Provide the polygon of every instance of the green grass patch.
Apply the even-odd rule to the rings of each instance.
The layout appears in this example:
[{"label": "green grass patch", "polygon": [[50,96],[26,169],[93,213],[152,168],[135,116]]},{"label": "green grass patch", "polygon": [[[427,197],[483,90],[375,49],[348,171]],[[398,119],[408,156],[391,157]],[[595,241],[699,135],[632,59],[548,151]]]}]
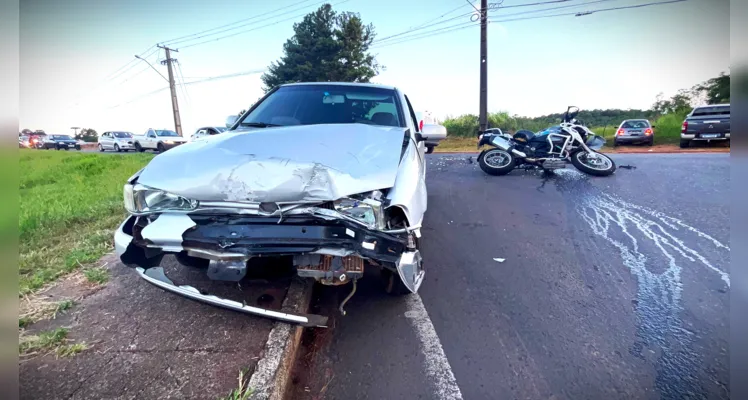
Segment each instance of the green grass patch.
[{"label": "green grass patch", "polygon": [[108,272],[105,268],[101,267],[90,267],[92,268],[87,268],[82,271],[84,275],[89,282],[97,284],[103,284],[107,282],[109,278]]},{"label": "green grass patch", "polygon": [[247,375],[247,371],[248,370],[244,369],[240,371],[238,379],[239,383],[237,388],[233,389],[228,395],[221,398],[218,400],[245,400],[249,399],[253,392],[252,388],[248,386],[249,377]]},{"label": "green grass patch", "polygon": [[19,338],[19,352],[21,356],[29,356],[49,353],[54,352],[57,357],[68,357],[79,353],[87,349],[89,345],[82,343],[66,344],[70,340],[67,338],[69,331],[65,328],[58,328],[56,329],[42,332],[37,335],[21,335]]},{"label": "green grass patch", "polygon": [[127,179],[144,166],[152,158],[152,154],[107,155],[91,153],[44,151],[36,150],[19,150],[19,213],[18,226],[19,248],[19,294],[28,294],[61,276],[96,260],[111,249],[113,231],[125,215],[122,203],[122,189]]},{"label": "green grass patch", "polygon": [[58,314],[63,314],[72,308],[75,304],[74,300],[70,299],[54,302],[47,302],[36,299],[35,300],[31,300],[22,307],[21,315],[19,317],[19,328],[26,328],[33,323],[43,319],[52,319],[56,318]]}]

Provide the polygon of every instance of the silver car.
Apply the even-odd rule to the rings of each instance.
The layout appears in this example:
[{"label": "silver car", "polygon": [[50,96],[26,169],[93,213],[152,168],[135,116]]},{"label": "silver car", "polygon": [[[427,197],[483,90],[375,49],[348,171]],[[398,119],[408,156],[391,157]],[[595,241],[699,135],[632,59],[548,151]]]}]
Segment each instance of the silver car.
[{"label": "silver car", "polygon": [[135,150],[133,138],[133,134],[129,132],[119,131],[112,131],[110,132],[104,132],[98,139],[98,149],[102,152],[108,150],[120,152],[125,151]]},{"label": "silver car", "polygon": [[190,140],[195,140],[200,138],[205,137],[216,135],[221,133],[227,130],[227,127],[223,127],[207,126],[209,127],[204,127],[197,129],[195,133],[191,136]]},{"label": "silver car", "polygon": [[621,144],[646,144],[650,146],[654,143],[654,127],[647,119],[633,119],[631,120],[624,120],[619,126],[615,134],[614,141],[614,146],[617,146]]},{"label": "silver car", "polygon": [[171,254],[184,266],[204,268],[210,280],[238,281],[260,260],[274,259],[273,265],[295,271],[301,277],[313,279],[325,285],[352,285],[364,275],[364,268],[380,269],[386,291],[395,295],[418,291],[425,273],[420,250],[421,228],[427,207],[424,152],[426,140],[444,139],[447,130],[440,125],[426,125],[421,129],[407,97],[397,88],[371,84],[335,83],[305,83],[277,86],[240,117],[232,116],[227,121],[229,130],[208,140],[193,141],[159,155],[127,181],[124,187],[124,203],[129,215],[115,233],[115,246],[122,263],[135,268],[142,278],[160,287],[191,298],[240,311],[312,326],[325,326],[326,317],[292,314],[251,306],[211,295],[188,285],[177,285],[168,279],[159,265],[164,255]]}]

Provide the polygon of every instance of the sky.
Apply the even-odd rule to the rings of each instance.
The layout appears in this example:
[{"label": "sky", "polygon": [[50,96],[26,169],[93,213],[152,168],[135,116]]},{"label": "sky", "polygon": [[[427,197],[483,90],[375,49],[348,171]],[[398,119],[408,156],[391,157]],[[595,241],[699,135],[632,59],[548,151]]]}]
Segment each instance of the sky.
[{"label": "sky", "polygon": [[[72,133],[71,127],[93,128],[100,132],[123,129],[140,135],[149,128],[174,129],[168,84],[157,72],[133,55],[143,55],[162,75],[167,76],[164,52],[152,46],[189,34],[188,40],[171,45],[179,51],[171,56],[179,61],[175,72],[188,82],[239,73],[246,75],[200,82],[177,88],[184,136],[203,126],[223,126],[226,117],[248,107],[262,95],[261,71],[282,56],[282,44],[293,35],[293,24],[325,2],[314,0],[234,1],[154,0],[70,0],[63,1],[20,0],[20,127],[60,134]],[[504,111],[522,116],[535,116],[564,111],[569,104],[585,109],[626,108],[648,109],[659,92],[668,96],[730,70],[729,0],[689,0],[678,3],[594,13],[590,15],[526,19],[519,18],[644,4],[663,0],[570,0],[535,6],[519,6],[551,0],[504,0],[502,6],[488,14],[493,21],[488,26],[488,112]],[[379,63],[387,67],[372,81],[397,87],[407,94],[417,111],[429,110],[438,118],[479,113],[479,25],[469,24],[472,7],[464,0],[331,0],[334,11],[358,12],[365,23],[373,23],[379,39],[426,25],[411,35],[466,22],[467,28],[398,43],[393,38],[371,48]],[[237,27],[211,37],[192,34],[241,21],[210,33]]]}]

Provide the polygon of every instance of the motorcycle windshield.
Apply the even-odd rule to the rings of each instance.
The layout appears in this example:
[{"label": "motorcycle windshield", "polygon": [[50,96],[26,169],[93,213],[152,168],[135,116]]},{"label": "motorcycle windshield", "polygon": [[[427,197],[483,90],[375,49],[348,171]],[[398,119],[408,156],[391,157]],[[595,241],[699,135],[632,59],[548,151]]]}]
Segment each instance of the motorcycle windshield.
[{"label": "motorcycle windshield", "polygon": [[538,135],[546,135],[552,133],[559,133],[561,132],[561,128],[558,126],[555,126],[547,128],[546,129],[535,134]]}]

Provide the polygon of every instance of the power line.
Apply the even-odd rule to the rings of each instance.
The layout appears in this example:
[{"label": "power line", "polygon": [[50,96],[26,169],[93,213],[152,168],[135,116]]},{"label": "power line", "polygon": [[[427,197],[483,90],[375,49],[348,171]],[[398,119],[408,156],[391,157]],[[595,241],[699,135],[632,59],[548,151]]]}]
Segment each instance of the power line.
[{"label": "power line", "polygon": [[[449,14],[453,13],[453,12],[465,7],[465,4],[461,4],[461,5],[451,10],[444,13],[438,17],[430,19],[424,23],[416,26],[415,27],[411,27],[408,29],[413,29],[422,27],[423,26],[427,25],[431,22],[442,18]],[[467,14],[465,14],[460,15],[463,16]]]},{"label": "power line", "polygon": [[372,44],[372,48],[380,48],[422,38],[435,36],[454,31],[465,29],[472,27],[480,26],[479,22],[468,21],[436,29],[418,33],[414,35],[403,37],[396,40],[383,43],[384,44],[378,42]]},{"label": "power line", "polygon": [[494,11],[500,9],[511,8],[522,7],[548,4],[559,3],[567,2],[573,0],[550,0],[548,1],[532,3],[528,3],[513,5],[508,5],[506,6],[502,5],[494,9],[489,10]]},{"label": "power line", "polygon": [[299,2],[283,7],[261,14],[251,17],[239,20],[234,22],[209,29],[191,34],[179,37],[165,41],[162,43],[172,44],[183,39],[199,35],[221,29],[229,26],[234,25],[247,21],[256,19],[282,10],[288,8],[293,7],[300,4],[308,2],[313,0],[304,0]]},{"label": "power line", "polygon": [[[264,21],[256,21],[243,24],[229,28],[222,29],[215,32],[197,36],[193,38],[189,39],[184,39],[170,42],[170,45],[174,45],[180,43],[196,40],[203,38],[217,35],[245,27],[255,25],[258,23]],[[312,5],[308,5],[296,8],[273,16],[268,19],[279,17],[285,15],[304,9],[308,8],[312,6],[316,6],[321,5],[327,3],[327,1],[322,1]],[[231,34],[220,38],[211,40],[218,40],[222,38],[233,36],[235,34]],[[180,48],[183,48],[191,47],[195,44],[189,44]],[[308,14],[306,11],[302,16]]]},{"label": "power line", "polygon": [[[670,0],[668,1],[654,2],[635,5],[615,7],[603,9],[592,10],[577,12],[572,12],[539,16],[533,16],[503,20],[489,20],[492,22],[507,22],[534,19],[565,16],[573,15],[579,17],[589,15],[600,12],[645,7],[650,6],[668,4],[675,3],[687,1],[688,0]],[[602,0],[598,0],[599,3]]]}]

